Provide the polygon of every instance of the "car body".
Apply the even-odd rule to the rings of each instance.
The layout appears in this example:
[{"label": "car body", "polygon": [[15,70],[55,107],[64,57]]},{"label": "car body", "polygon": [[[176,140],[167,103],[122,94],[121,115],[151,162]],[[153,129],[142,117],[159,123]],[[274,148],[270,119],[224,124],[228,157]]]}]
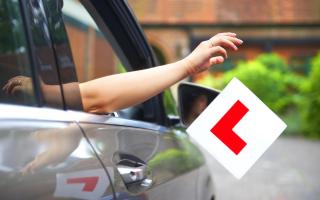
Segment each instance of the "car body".
[{"label": "car body", "polygon": [[[1,2],[0,14],[2,22],[0,22],[1,30],[0,80],[1,88],[14,77],[23,75],[29,77],[32,83],[32,90],[27,94],[8,95],[2,89],[0,96],[0,199],[7,199],[162,199],[214,199],[213,183],[203,155],[196,145],[191,142],[178,118],[169,116],[165,109],[162,93],[139,105],[114,113],[103,115],[88,114],[83,111],[75,65],[71,53],[69,41],[61,15],[62,1],[50,0],[6,0]],[[81,2],[91,15],[104,34],[108,35],[112,46],[129,71],[149,68],[157,65],[157,61],[126,1],[118,0],[83,0]],[[49,91],[44,89],[43,84],[57,86],[57,90]],[[54,103],[47,99],[48,94],[55,98]]]}]

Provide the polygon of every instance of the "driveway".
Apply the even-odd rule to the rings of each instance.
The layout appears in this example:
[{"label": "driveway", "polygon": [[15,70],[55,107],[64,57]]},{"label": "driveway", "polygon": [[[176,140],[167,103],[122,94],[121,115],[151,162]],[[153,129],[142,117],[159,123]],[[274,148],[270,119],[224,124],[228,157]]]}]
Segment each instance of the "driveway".
[{"label": "driveway", "polygon": [[237,180],[214,159],[207,156],[207,161],[210,165],[215,182],[216,192],[218,200],[229,200],[233,199],[250,200],[265,199],[288,200],[298,199],[319,200],[320,198],[320,141],[311,141],[298,138],[293,138],[281,137],[273,144],[241,180]]}]

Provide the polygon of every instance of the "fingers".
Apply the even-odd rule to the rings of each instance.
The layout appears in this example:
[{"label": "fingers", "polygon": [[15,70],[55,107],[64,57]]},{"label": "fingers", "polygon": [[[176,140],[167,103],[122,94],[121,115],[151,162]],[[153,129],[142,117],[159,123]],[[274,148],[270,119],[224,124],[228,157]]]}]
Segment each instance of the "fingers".
[{"label": "fingers", "polygon": [[216,35],[228,36],[232,37],[236,37],[237,34],[232,32],[223,32],[225,33],[220,33]]},{"label": "fingers", "polygon": [[244,42],[243,41],[235,37],[227,36],[224,37],[224,38],[232,42],[236,45],[240,45]]},{"label": "fingers", "polygon": [[222,38],[219,45],[232,49],[236,51],[237,49],[238,51],[238,47],[232,42],[231,41],[224,38]]},{"label": "fingers", "polygon": [[4,90],[6,94],[11,94],[9,95],[15,94],[13,93],[17,91],[17,87],[19,87],[20,89],[22,82],[21,84],[21,80],[9,80],[6,85],[2,88],[3,92]]},{"label": "fingers", "polygon": [[224,62],[224,58],[221,56],[218,56],[210,58],[209,63],[210,61],[210,65],[214,65],[223,63]]},{"label": "fingers", "polygon": [[14,81],[9,80],[6,84],[2,89],[6,94],[11,94],[12,89],[15,87],[14,82]]},{"label": "fingers", "polygon": [[8,93],[7,90],[8,92],[9,82],[8,82],[3,86],[2,90],[6,93]]},{"label": "fingers", "polygon": [[216,55],[217,53],[220,54],[225,58],[229,57],[227,56],[227,52],[223,47],[219,46],[216,46],[210,49],[211,52],[210,52],[212,56]]},{"label": "fingers", "polygon": [[9,94],[9,92],[11,89],[13,82],[14,84],[14,78],[16,77],[9,79],[5,85],[3,86],[2,90],[7,94]]},{"label": "fingers", "polygon": [[[209,59],[209,63],[212,65],[219,64],[223,62],[228,57],[227,52],[225,48],[231,49],[236,51],[237,49],[238,51],[238,46],[242,44],[244,42],[235,36],[238,36],[234,33],[228,32],[224,32],[226,33],[220,33],[211,38],[208,42],[210,45],[210,53],[212,57]],[[219,54],[222,56],[217,56],[217,54]]]},{"label": "fingers", "polygon": [[234,50],[238,50],[238,47],[236,47],[240,45],[244,42],[242,40],[238,39],[234,33],[222,33],[214,36],[210,39],[209,40],[211,47],[217,46],[221,46]]},{"label": "fingers", "polygon": [[188,67],[187,68],[188,74],[191,75],[208,69],[210,66],[223,63],[228,56],[226,49],[238,50],[238,46],[242,44],[242,40],[238,39],[236,33],[226,32],[224,33],[220,33],[208,40],[201,42],[197,47],[186,59]]},{"label": "fingers", "polygon": [[10,90],[10,95],[15,95],[22,91],[22,87],[20,85],[16,85],[18,86],[13,87],[11,91]]},{"label": "fingers", "polygon": [[11,95],[15,94],[15,92],[19,91],[20,88],[21,90],[23,83],[23,79],[24,81],[26,77],[22,76],[16,76],[8,80],[6,84],[4,85],[2,89],[6,94],[10,94]]}]

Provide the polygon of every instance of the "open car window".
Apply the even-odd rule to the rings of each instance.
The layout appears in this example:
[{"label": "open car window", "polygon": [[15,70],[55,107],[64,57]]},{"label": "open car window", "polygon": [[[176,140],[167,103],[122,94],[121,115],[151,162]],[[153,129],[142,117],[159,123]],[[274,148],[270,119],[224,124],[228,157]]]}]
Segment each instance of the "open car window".
[{"label": "open car window", "polygon": [[[84,82],[109,75],[126,72],[129,65],[125,55],[118,56],[122,49],[117,45],[117,41],[112,36],[107,33],[100,30],[96,22],[96,16],[92,17],[91,14],[96,14],[96,12],[89,9],[93,9],[90,1],[64,0],[64,4],[62,9],[64,21],[70,44],[77,73],[78,82]],[[114,114],[123,118],[143,120],[143,105],[137,105],[132,107],[121,110],[115,113]],[[114,23],[111,19],[109,23]],[[118,89],[121,89],[120,84]]]},{"label": "open car window", "polygon": [[103,35],[94,20],[84,6],[79,1],[73,0],[65,0],[64,5],[62,10],[65,24],[76,68],[79,82],[85,82],[93,79],[126,71],[123,65],[110,44],[107,37]]}]

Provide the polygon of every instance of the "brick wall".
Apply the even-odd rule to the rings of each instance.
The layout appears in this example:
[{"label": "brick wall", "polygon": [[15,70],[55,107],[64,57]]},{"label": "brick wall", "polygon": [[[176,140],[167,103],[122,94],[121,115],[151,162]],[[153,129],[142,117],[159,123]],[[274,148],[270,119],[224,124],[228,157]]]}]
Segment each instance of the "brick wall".
[{"label": "brick wall", "polygon": [[141,22],[146,23],[191,23],[244,23],[320,23],[320,0],[129,0],[130,5],[132,6]]},{"label": "brick wall", "polygon": [[[229,60],[246,59],[253,59],[260,54],[266,51],[272,51],[278,53],[290,63],[295,60],[302,61],[315,55],[320,49],[320,0],[129,0],[129,3],[133,9],[139,21],[145,29],[146,35],[150,42],[159,49],[166,58],[167,62],[171,62],[179,59],[196,46],[201,40],[205,40],[219,32],[226,32],[228,31],[237,33],[240,38],[244,39],[245,43],[238,52],[230,52],[229,56]],[[206,72],[198,76],[204,76]]]},{"label": "brick wall", "polygon": [[76,68],[78,79],[81,82],[108,75],[114,74],[116,70],[116,57],[109,43],[92,28],[88,28],[88,30],[84,30],[77,27],[69,23],[66,23],[66,29],[69,36],[69,40]]}]

